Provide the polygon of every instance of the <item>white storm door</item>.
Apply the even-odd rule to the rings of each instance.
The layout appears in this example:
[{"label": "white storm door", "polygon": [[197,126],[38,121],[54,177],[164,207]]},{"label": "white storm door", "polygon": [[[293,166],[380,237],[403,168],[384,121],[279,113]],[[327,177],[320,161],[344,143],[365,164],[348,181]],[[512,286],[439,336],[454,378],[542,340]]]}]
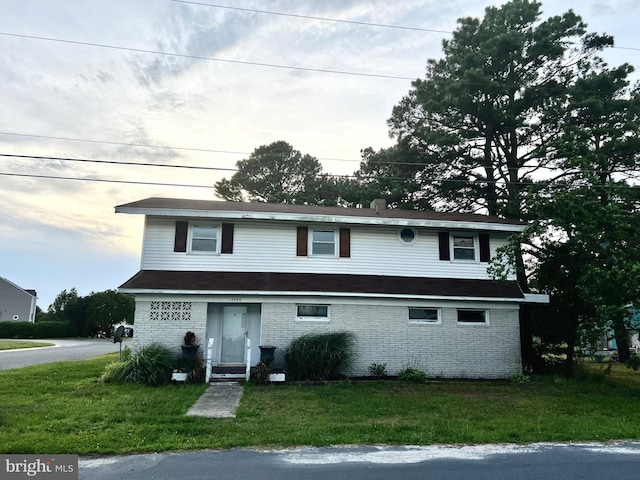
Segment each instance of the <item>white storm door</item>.
[{"label": "white storm door", "polygon": [[220,364],[245,364],[245,349],[247,326],[247,307],[239,306],[224,306],[222,318],[221,351]]}]

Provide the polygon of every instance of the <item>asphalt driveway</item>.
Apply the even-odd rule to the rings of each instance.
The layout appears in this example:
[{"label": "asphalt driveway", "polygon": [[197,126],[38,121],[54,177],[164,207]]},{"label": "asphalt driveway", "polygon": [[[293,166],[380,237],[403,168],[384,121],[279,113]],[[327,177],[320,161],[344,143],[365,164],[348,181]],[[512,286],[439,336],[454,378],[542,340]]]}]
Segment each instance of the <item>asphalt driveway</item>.
[{"label": "asphalt driveway", "polygon": [[[0,351],[0,370],[5,370],[32,365],[64,361],[82,360],[88,358],[97,356],[108,353],[118,352],[119,348],[119,344],[114,344],[111,339],[97,339],[91,338],[84,339],[39,339],[34,341],[51,343],[55,346],[12,350],[6,350]],[[125,340],[123,347],[127,344]]]}]

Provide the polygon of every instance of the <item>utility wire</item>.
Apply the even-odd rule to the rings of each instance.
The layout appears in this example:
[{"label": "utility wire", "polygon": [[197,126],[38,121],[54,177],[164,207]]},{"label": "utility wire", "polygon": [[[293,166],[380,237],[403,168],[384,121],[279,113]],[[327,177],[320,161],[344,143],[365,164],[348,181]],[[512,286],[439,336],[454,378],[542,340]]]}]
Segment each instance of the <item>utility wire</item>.
[{"label": "utility wire", "polygon": [[237,168],[210,167],[202,166],[168,164],[145,163],[139,162],[120,161],[73,158],[46,156],[23,155],[9,154],[0,154],[0,157],[4,157],[25,159],[46,160],[73,162],[93,163],[104,164],[153,167],[174,168],[191,169],[204,170],[219,171],[238,172]]},{"label": "utility wire", "polygon": [[[0,153],[0,157],[34,160],[47,160],[67,162],[94,163],[101,164],[152,167],[190,169],[197,170],[233,172],[238,172],[239,168],[218,167],[200,166],[180,164],[154,163],[111,160],[102,160],[82,158],[76,158],[53,156],[22,155],[18,154],[6,154]],[[409,165],[417,167],[427,167],[430,163],[410,162],[384,161],[376,161],[370,160],[366,163],[370,165],[379,164],[383,166]],[[338,178],[370,178],[367,174],[361,175],[331,174],[327,173],[319,176]],[[375,176],[375,178],[380,179],[415,181],[415,178],[407,177]],[[561,169],[556,166],[537,165],[522,168],[546,169],[545,170],[557,171]],[[574,170],[567,170],[571,173],[600,173],[594,170],[582,170],[578,168]],[[636,172],[635,170],[621,171],[616,170],[611,173],[623,174],[636,178],[631,174]],[[250,174],[261,173],[258,171],[245,171]],[[440,181],[465,181],[463,180],[452,180],[446,179]],[[521,185],[526,185],[526,182],[522,182]],[[479,181],[484,184],[487,181]]]},{"label": "utility wire", "polygon": [[[42,160],[42,159],[59,161],[84,162],[136,166],[165,167],[217,171],[239,171],[236,169],[213,167],[205,167],[185,165],[159,164],[118,161],[107,161],[91,159],[77,159],[60,157],[16,155],[10,154],[0,154],[1,157]],[[213,186],[148,182],[141,182],[120,180],[98,179],[87,177],[67,177],[46,175],[24,174],[11,173],[5,172],[0,175],[38,178],[72,180],[83,180],[97,182],[128,183],[134,184],[168,186],[210,188]],[[307,176],[320,177],[326,177],[348,179],[359,179],[365,182],[372,180],[387,180],[411,182],[416,182],[416,177],[405,177],[377,176],[372,178],[368,177],[361,178],[356,175],[339,175],[333,174],[317,175],[313,174]],[[495,181],[491,181],[484,179],[477,180],[467,179],[455,179],[442,178],[438,179],[432,179],[433,183],[461,183],[467,185],[483,185],[491,183],[498,185],[503,185],[503,182]],[[523,182],[509,182],[513,185],[526,186],[532,185],[529,182]],[[614,185],[598,186],[598,188],[618,188]],[[632,185],[631,188],[640,188]]]},{"label": "utility wire", "polygon": [[[124,146],[148,148],[152,148],[176,150],[212,153],[218,153],[244,155],[251,155],[251,152],[244,152],[223,150],[202,148],[181,147],[165,145],[157,145],[108,141],[89,139],[67,137],[51,136],[0,131],[0,135],[34,138],[69,141],[100,144]],[[320,160],[350,162],[360,162],[361,160],[335,158],[321,157],[315,157]]]},{"label": "utility wire", "polygon": [[[232,10],[263,14],[296,18],[316,20],[329,22],[349,24],[382,28],[399,29],[403,30],[425,32],[452,35],[454,31],[443,30],[397,25],[357,21],[297,14],[237,7],[232,6],[185,0],[169,0],[170,2],[212,7],[215,8]],[[636,51],[640,51],[640,48],[636,47],[612,46],[608,48]]]},{"label": "utility wire", "polygon": [[4,36],[70,44],[125,51],[140,53],[160,55],[175,57],[228,63],[235,64],[255,66],[284,69],[304,71],[318,73],[323,73],[345,75],[364,77],[414,81],[416,78],[388,75],[345,71],[286,65],[234,60],[170,52],[142,49],[112,45],[78,41],[58,38],[19,34],[4,32],[0,32],[0,35]]},{"label": "utility wire", "polygon": [[248,12],[288,17],[316,20],[339,23],[351,24],[355,25],[376,27],[396,29],[444,34],[452,34],[453,32],[449,31],[396,25],[356,21],[314,16],[287,13],[270,11],[236,7],[231,6],[183,0],[170,0],[172,2],[225,9]]},{"label": "utility wire", "polygon": [[174,183],[148,182],[111,179],[104,179],[81,177],[70,177],[47,175],[25,174],[2,172],[0,172],[0,176],[20,177],[44,179],[69,180],[76,181],[81,181],[126,184],[144,185],[157,186],[180,187],[195,188],[213,188],[213,185],[178,184]]}]

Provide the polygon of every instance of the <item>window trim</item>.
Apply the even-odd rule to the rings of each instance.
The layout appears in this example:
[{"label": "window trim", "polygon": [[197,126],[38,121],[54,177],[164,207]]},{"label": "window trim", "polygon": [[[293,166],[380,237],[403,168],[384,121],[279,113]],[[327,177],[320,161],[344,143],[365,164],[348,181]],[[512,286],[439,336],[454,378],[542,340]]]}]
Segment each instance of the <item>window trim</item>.
[{"label": "window trim", "polygon": [[[187,241],[187,253],[195,255],[220,255],[221,249],[222,238],[221,237],[221,227],[219,223],[201,222],[189,222],[189,225]],[[194,237],[194,227],[211,227],[215,228],[216,232],[216,250],[193,250],[192,245]]]},{"label": "window trim", "polygon": [[[490,320],[489,309],[477,308],[456,308],[456,316],[457,324],[462,325],[485,326],[490,326]],[[465,321],[461,321],[459,316],[460,312],[465,312],[463,311],[483,312],[484,316],[484,322]]]},{"label": "window trim", "polygon": [[[295,305],[296,309],[296,321],[305,322],[321,322],[326,323],[330,322],[331,316],[331,307],[329,304],[309,303],[298,303]],[[325,307],[327,312],[326,316],[315,316],[299,315],[299,307]]]},{"label": "window trim", "polygon": [[[407,311],[408,319],[408,323],[412,325],[442,325],[442,317],[441,308],[437,307],[432,307],[428,306],[424,307],[414,306],[409,306]],[[412,319],[410,313],[412,309],[425,310],[436,310],[437,320],[417,319]]]},{"label": "window trim", "polygon": [[[414,245],[417,241],[419,236],[418,232],[415,228],[406,226],[401,228],[400,228],[397,233],[397,237],[399,242],[403,245],[405,246],[409,246]],[[409,230],[414,233],[413,234],[414,236],[412,240],[407,242],[402,237],[402,232],[405,230]]]},{"label": "window trim", "polygon": [[[308,252],[309,256],[314,257],[334,258],[338,258],[339,254],[340,246],[338,232],[337,228],[309,227]],[[333,254],[314,253],[313,249],[314,245],[314,236],[315,232],[331,232],[333,235]],[[317,242],[324,244],[329,244],[329,242]]]},{"label": "window trim", "polygon": [[[457,232],[452,232],[450,235],[450,261],[455,262],[479,263],[479,239],[477,233]],[[455,239],[460,237],[473,238],[473,245],[474,259],[459,259],[455,258],[456,248],[460,249],[471,250],[471,248],[465,247],[455,247]]]}]

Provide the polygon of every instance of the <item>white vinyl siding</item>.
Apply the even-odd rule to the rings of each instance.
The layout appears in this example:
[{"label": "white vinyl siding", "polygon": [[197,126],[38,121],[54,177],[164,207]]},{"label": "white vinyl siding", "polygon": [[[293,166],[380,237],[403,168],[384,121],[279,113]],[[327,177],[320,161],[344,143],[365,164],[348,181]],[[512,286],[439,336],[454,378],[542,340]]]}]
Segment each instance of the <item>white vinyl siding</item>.
[{"label": "white vinyl siding", "polygon": [[[141,268],[152,270],[179,270],[247,272],[334,273],[420,277],[489,279],[487,265],[476,262],[439,262],[438,234],[437,230],[416,229],[418,236],[412,245],[403,244],[399,239],[397,227],[372,226],[351,226],[350,258],[327,261],[327,256],[296,257],[296,227],[288,223],[260,222],[256,221],[234,222],[234,240],[233,255],[186,255],[173,252],[175,233],[175,218],[147,217]],[[492,233],[492,256],[498,247],[506,244],[507,237]]]}]

